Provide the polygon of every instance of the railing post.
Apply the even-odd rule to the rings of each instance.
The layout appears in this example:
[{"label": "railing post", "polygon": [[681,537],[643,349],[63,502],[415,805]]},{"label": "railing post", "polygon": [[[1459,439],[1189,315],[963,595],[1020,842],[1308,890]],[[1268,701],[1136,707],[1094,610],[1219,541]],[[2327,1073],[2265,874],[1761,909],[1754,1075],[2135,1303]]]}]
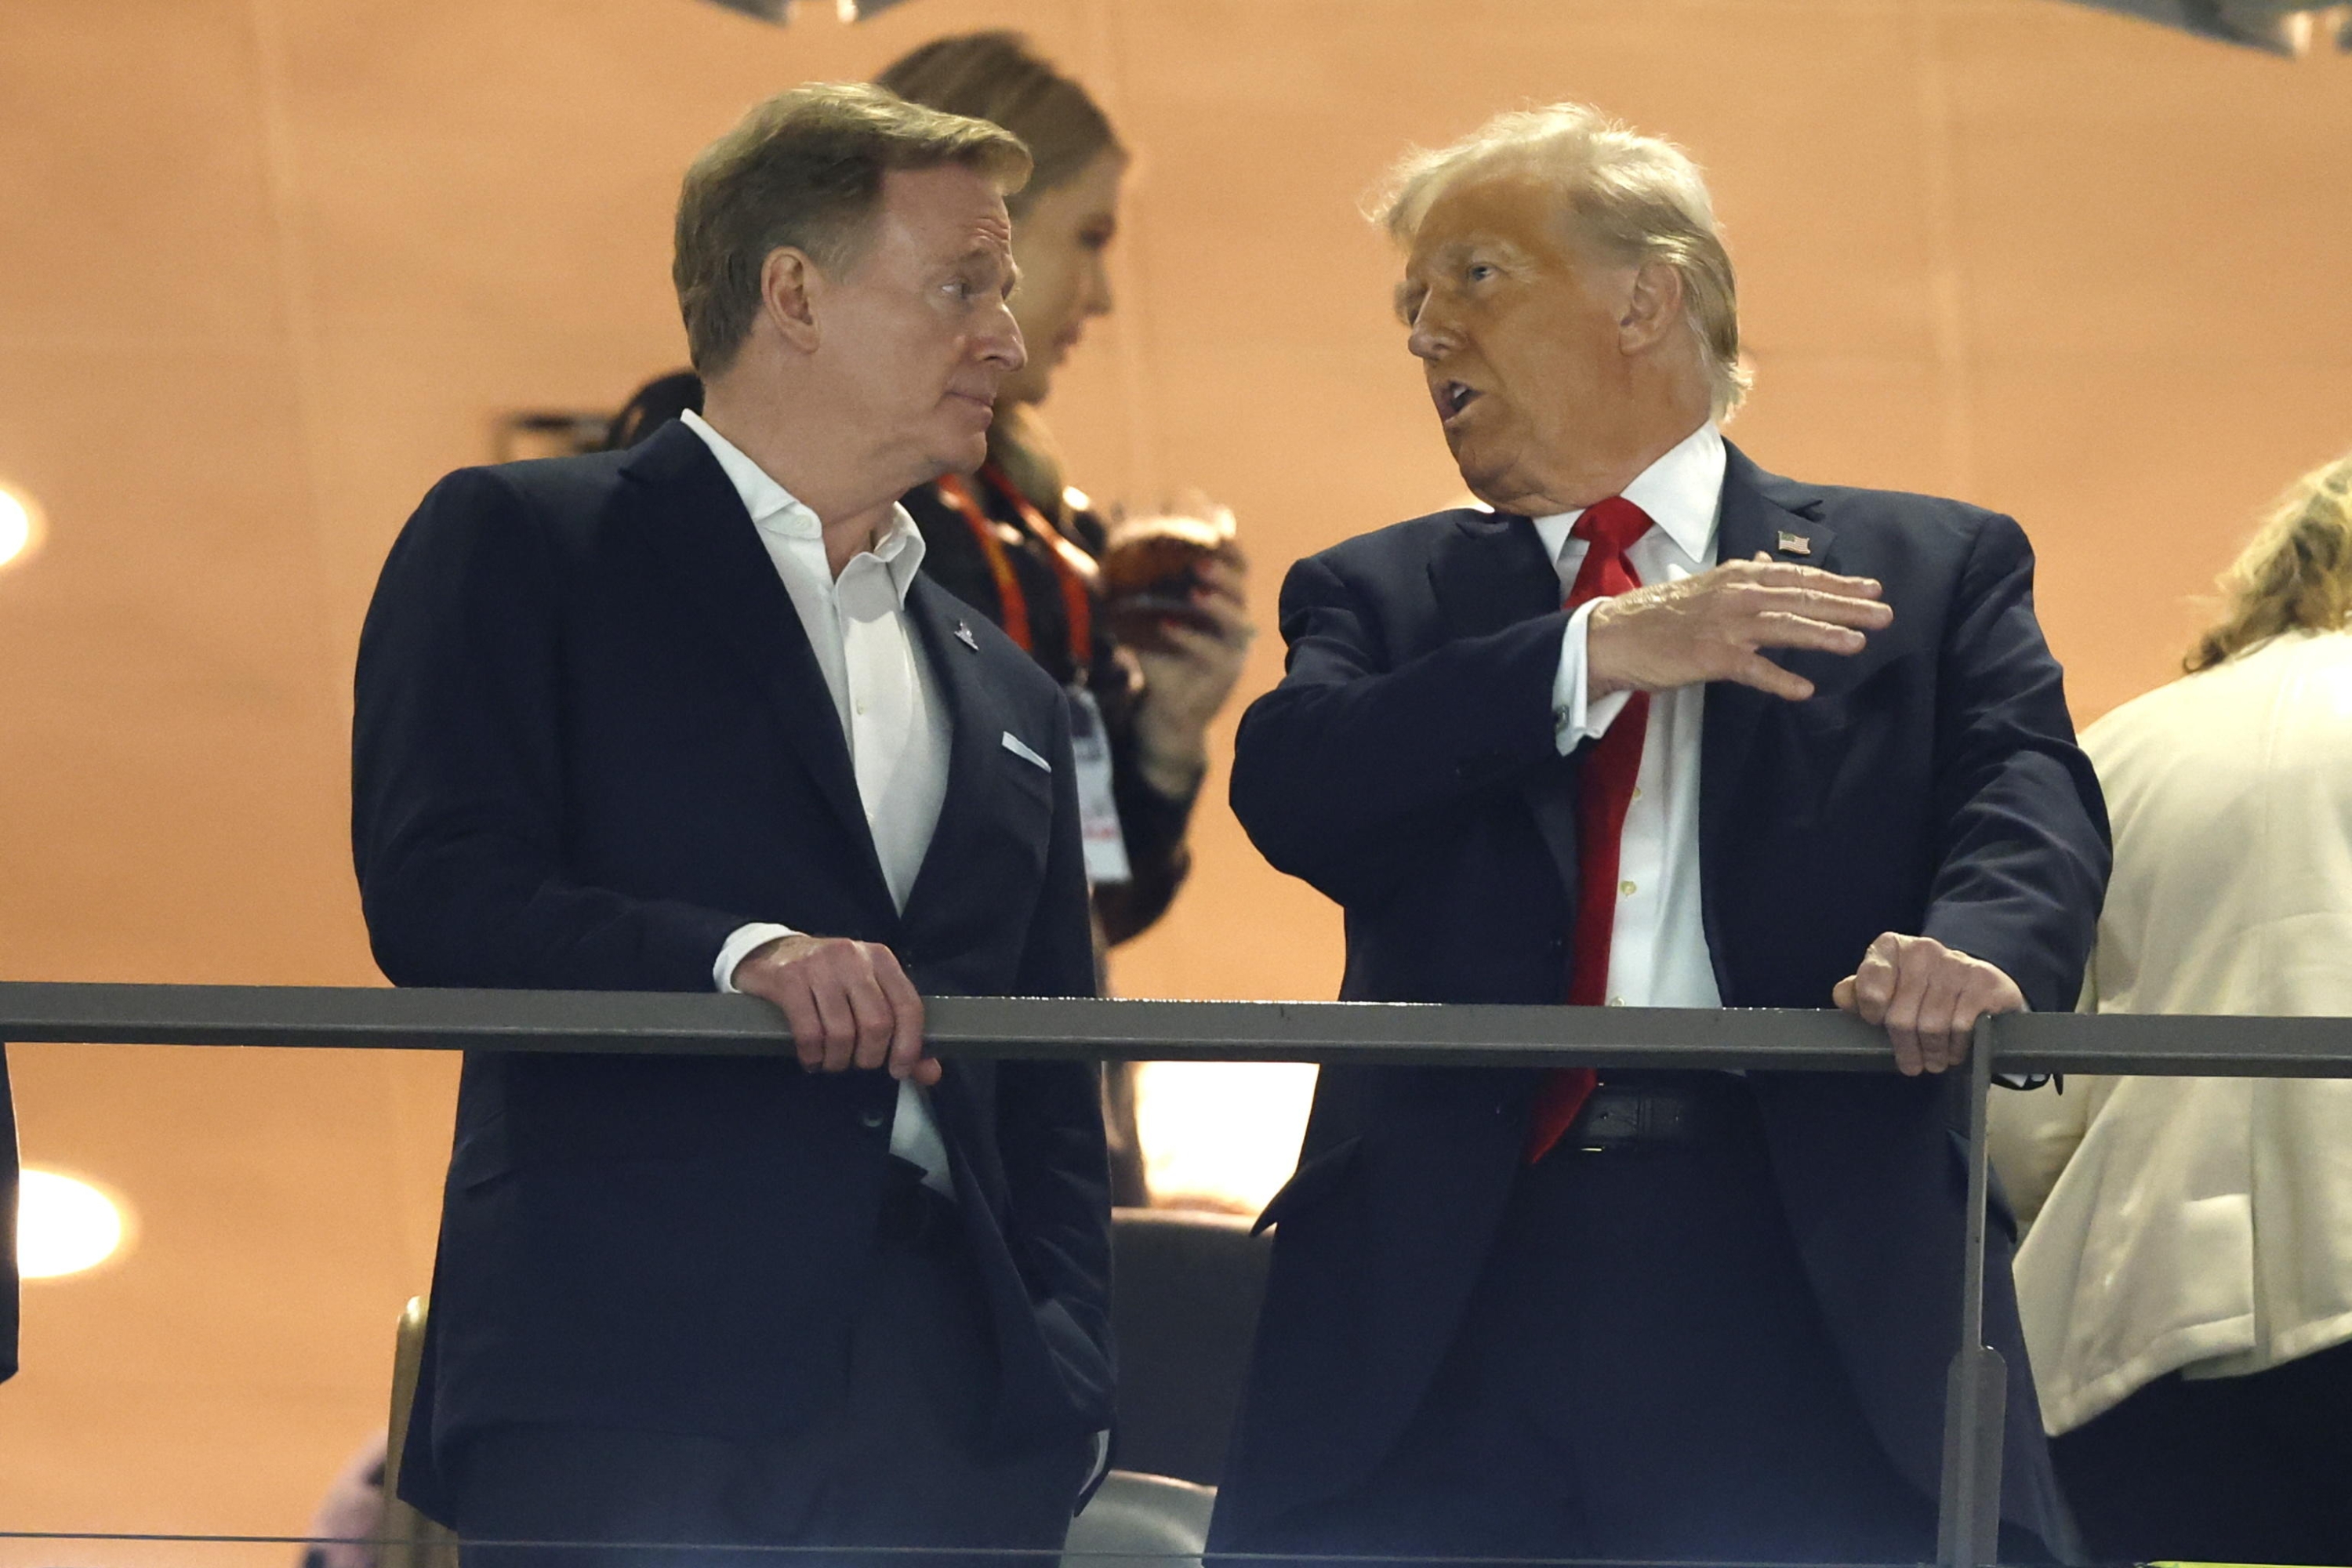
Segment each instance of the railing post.
[{"label": "railing post", "polygon": [[12,1376],[17,1368],[19,1319],[16,1221],[18,1191],[20,1184],[19,1155],[5,1042],[0,1044],[0,1381]]},{"label": "railing post", "polygon": [[1990,1016],[1979,1020],[1972,1034],[1968,1086],[1968,1194],[1963,1261],[1960,1342],[1948,1375],[1937,1552],[1942,1568],[1979,1568],[1997,1562],[2007,1380],[2002,1356],[1986,1344],[1983,1327],[1987,1215],[1990,1180],[1989,1111],[1992,1070],[1994,1020]]}]

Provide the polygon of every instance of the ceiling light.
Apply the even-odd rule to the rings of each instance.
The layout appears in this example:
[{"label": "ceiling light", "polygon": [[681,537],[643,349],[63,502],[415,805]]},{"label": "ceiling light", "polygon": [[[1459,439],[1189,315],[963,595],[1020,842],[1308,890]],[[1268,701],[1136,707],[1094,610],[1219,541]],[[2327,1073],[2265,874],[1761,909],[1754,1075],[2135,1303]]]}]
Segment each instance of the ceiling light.
[{"label": "ceiling light", "polygon": [[0,484],[0,568],[31,556],[37,550],[45,531],[39,508],[27,496],[4,484]]},{"label": "ceiling light", "polygon": [[66,1277],[90,1269],[121,1251],[130,1232],[125,1212],[118,1202],[87,1181],[56,1172],[28,1167],[21,1173],[17,1220],[17,1259],[20,1272],[26,1279]]}]

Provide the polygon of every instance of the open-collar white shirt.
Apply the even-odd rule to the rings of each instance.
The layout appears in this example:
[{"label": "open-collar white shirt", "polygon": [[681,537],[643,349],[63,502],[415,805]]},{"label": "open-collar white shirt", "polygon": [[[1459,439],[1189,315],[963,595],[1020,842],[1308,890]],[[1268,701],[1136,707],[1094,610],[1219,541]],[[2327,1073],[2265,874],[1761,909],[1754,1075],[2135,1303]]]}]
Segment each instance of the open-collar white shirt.
[{"label": "open-collar white shirt", "polygon": [[[1700,763],[1705,688],[1696,684],[1652,694],[1638,777],[1620,840],[1619,888],[1605,996],[1612,1006],[1720,1007],[1721,1004],[1703,922],[1699,840]],[[1674,581],[1706,571],[1717,563],[1717,527],[1727,453],[1719,429],[1710,421],[1659,458],[1621,492],[1652,519],[1653,526],[1626,550],[1629,563],[1644,584]],[[1595,601],[1579,608],[1568,623],[1554,693],[1555,727],[1561,754],[1605,733],[1625,709],[1631,693],[1589,697],[1586,636]],[[1564,595],[1571,586],[1590,546],[1570,533],[1581,509],[1532,520],[1555,565]]]},{"label": "open-collar white shirt", "polygon": [[[850,753],[861,803],[892,900],[902,910],[936,829],[947,788],[951,734],[948,713],[905,609],[906,596],[925,555],[925,542],[907,509],[898,505],[872,547],[848,560],[837,579],[830,570],[819,516],[694,412],[681,421],[705,442],[739,495],[793,603],[827,686]],[[901,1081],[889,1151],[923,1167],[929,1185],[952,1190],[945,1150],[927,1101],[915,1083]],[[717,988],[732,993],[732,973],[747,953],[774,938],[796,933],[789,926],[759,921],[731,932],[713,965]]]}]

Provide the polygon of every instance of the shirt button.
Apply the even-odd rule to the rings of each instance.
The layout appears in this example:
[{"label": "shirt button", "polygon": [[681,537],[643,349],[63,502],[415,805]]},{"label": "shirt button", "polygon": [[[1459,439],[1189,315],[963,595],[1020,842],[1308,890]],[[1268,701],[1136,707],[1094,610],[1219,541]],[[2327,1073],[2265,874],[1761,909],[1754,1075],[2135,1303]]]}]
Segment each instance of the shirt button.
[{"label": "shirt button", "polygon": [[1608,998],[1607,1005],[1613,1006],[1625,1006],[1624,999],[1621,995]]},{"label": "shirt button", "polygon": [[868,1129],[876,1129],[881,1127],[886,1120],[885,1114],[880,1109],[870,1109],[861,1113],[860,1121],[863,1126]]},{"label": "shirt button", "polygon": [[1633,800],[1641,800],[1643,795],[1643,790],[1637,785],[1633,788],[1630,798]]},{"label": "shirt button", "polygon": [[1620,890],[1622,895],[1630,897],[1638,891],[1637,885],[1633,880],[1627,879],[1620,882]]}]

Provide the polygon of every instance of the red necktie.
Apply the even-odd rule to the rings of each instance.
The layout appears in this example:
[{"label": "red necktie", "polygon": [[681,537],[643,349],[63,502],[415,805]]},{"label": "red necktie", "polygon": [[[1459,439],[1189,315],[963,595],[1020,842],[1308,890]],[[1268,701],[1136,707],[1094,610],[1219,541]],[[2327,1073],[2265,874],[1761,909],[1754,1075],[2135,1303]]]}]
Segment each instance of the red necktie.
[{"label": "red necktie", "polygon": [[[1622,830],[1638,777],[1649,707],[1647,693],[1635,692],[1585,758],[1580,773],[1578,807],[1580,885],[1566,1001],[1574,1006],[1604,1004],[1617,900]],[[1651,527],[1652,520],[1634,504],[1618,496],[1597,503],[1580,514],[1570,532],[1590,544],[1563,606],[1571,610],[1591,599],[1619,595],[1642,584],[1625,552]],[[1533,1164],[1548,1153],[1571,1124],[1599,1080],[1591,1068],[1569,1068],[1549,1072],[1537,1095],[1526,1152],[1527,1163]]]}]

